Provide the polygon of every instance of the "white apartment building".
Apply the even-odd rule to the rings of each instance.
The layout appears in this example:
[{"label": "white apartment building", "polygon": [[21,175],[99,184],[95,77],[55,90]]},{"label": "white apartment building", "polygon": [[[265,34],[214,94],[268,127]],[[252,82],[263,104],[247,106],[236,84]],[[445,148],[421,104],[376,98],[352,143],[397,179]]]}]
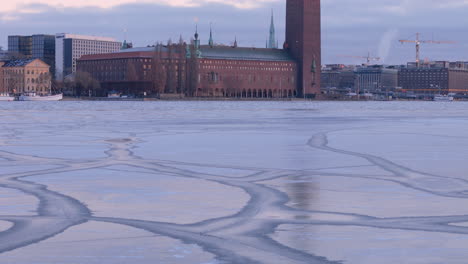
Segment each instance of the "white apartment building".
[{"label": "white apartment building", "polygon": [[61,34],[56,34],[55,42],[56,40],[56,79],[61,80],[67,75],[76,72],[76,61],[84,55],[88,55],[110,53],[119,51],[121,49],[122,43],[112,38],[92,36],[72,35],[74,34],[59,33]]}]

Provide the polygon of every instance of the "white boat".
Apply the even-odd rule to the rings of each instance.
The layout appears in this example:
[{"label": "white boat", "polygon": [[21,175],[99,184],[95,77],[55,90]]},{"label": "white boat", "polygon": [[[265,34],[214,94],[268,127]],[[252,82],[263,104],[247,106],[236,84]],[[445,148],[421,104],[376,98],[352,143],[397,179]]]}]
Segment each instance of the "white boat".
[{"label": "white boat", "polygon": [[0,94],[0,101],[14,101],[15,99],[15,97],[11,96],[8,94]]},{"label": "white boat", "polygon": [[29,93],[31,94],[26,94],[22,95],[19,97],[19,101],[59,101],[63,99],[63,94],[51,95],[41,96],[34,93]]},{"label": "white boat", "polygon": [[111,99],[116,99],[121,98],[121,93],[120,93],[116,91],[112,91],[108,93],[108,98]]},{"label": "white boat", "polygon": [[435,95],[434,97],[434,101],[445,102],[449,102],[454,101],[454,97],[445,95]]}]

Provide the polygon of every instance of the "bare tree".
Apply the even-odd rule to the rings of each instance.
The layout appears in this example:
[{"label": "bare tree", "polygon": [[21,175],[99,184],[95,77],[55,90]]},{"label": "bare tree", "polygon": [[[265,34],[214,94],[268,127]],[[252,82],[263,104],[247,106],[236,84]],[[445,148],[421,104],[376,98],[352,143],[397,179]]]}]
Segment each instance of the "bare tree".
[{"label": "bare tree", "polygon": [[154,51],[153,56],[153,62],[151,74],[151,78],[153,89],[152,93],[160,94],[164,93],[164,92],[166,85],[167,80],[166,67],[163,62],[162,57],[162,46],[161,44],[157,44]]},{"label": "bare tree", "polygon": [[185,77],[186,71],[185,73],[186,61],[186,53],[185,55],[186,49],[186,45],[181,38],[178,45],[177,44],[178,62],[178,70],[177,68],[178,74],[178,81],[177,79],[178,85],[177,83],[178,88],[177,92],[182,94],[186,92],[186,81]]},{"label": "bare tree", "polygon": [[166,86],[165,93],[175,93],[177,88],[176,89],[177,83],[176,72],[175,53],[175,47],[169,39],[169,41],[167,46],[168,50],[168,57],[166,65],[167,81]]},{"label": "bare tree", "polygon": [[80,96],[86,94],[90,92],[93,94],[101,94],[102,92],[100,83],[96,80],[94,79],[90,73],[86,72],[76,71],[74,81],[72,82],[72,86],[74,90],[74,95],[76,96]]},{"label": "bare tree", "polygon": [[42,86],[43,89],[49,93],[51,93],[51,86],[52,76],[49,71],[45,73],[41,73],[39,76],[37,81],[39,85],[39,90]]},{"label": "bare tree", "polygon": [[23,86],[24,82],[24,75],[19,72],[18,70],[6,68],[4,71],[5,88],[7,92],[16,94],[22,92],[20,88]]}]

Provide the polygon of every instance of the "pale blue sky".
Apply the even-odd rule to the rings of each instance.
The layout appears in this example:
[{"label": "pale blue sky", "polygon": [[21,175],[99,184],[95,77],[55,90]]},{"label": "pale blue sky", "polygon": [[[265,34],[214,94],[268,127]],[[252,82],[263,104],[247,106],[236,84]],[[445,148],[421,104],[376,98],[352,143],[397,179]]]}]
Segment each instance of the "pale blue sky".
[{"label": "pale blue sky", "polygon": [[[0,9],[0,45],[6,47],[7,35],[14,34],[56,33],[63,32],[114,37],[122,41],[125,36],[139,47],[159,41],[166,41],[170,38],[177,39],[181,33],[188,40],[193,33],[195,16],[199,18],[200,36],[205,43],[208,39],[209,23],[213,23],[215,41],[228,44],[237,36],[240,45],[263,47],[268,34],[270,10],[274,9],[278,38],[281,44],[284,39],[285,0],[96,0],[3,0]],[[338,55],[365,55],[368,51],[384,58],[386,63],[403,63],[414,59],[415,48],[412,44],[400,45],[397,40],[401,38],[412,38],[416,32],[422,32],[423,38],[458,41],[455,45],[425,45],[422,49],[422,57],[437,60],[468,60],[468,37],[466,33],[468,22],[468,0],[322,0],[323,48],[324,63],[361,63],[359,60],[341,57]],[[129,32],[125,34],[123,29]]]}]

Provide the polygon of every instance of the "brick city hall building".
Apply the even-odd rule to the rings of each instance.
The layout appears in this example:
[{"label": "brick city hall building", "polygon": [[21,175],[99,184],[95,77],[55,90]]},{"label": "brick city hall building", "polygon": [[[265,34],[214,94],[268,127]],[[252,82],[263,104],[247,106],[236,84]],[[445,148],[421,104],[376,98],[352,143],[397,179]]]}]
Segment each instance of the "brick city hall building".
[{"label": "brick city hall building", "polygon": [[101,83],[100,91],[94,91],[95,95],[102,96],[111,91],[132,95],[178,95],[200,97],[278,98],[305,97],[314,99],[320,92],[321,48],[321,21],[320,0],[287,0],[286,13],[286,40],[281,50],[277,48],[273,18],[270,30],[270,40],[265,48],[248,48],[238,47],[236,40],[232,46],[215,45],[211,31],[208,45],[201,45],[198,32],[194,36],[194,40],[188,45],[181,40],[176,44],[158,45],[154,47],[125,49],[115,53],[83,56],[77,63],[77,71],[88,72],[93,78]]}]

